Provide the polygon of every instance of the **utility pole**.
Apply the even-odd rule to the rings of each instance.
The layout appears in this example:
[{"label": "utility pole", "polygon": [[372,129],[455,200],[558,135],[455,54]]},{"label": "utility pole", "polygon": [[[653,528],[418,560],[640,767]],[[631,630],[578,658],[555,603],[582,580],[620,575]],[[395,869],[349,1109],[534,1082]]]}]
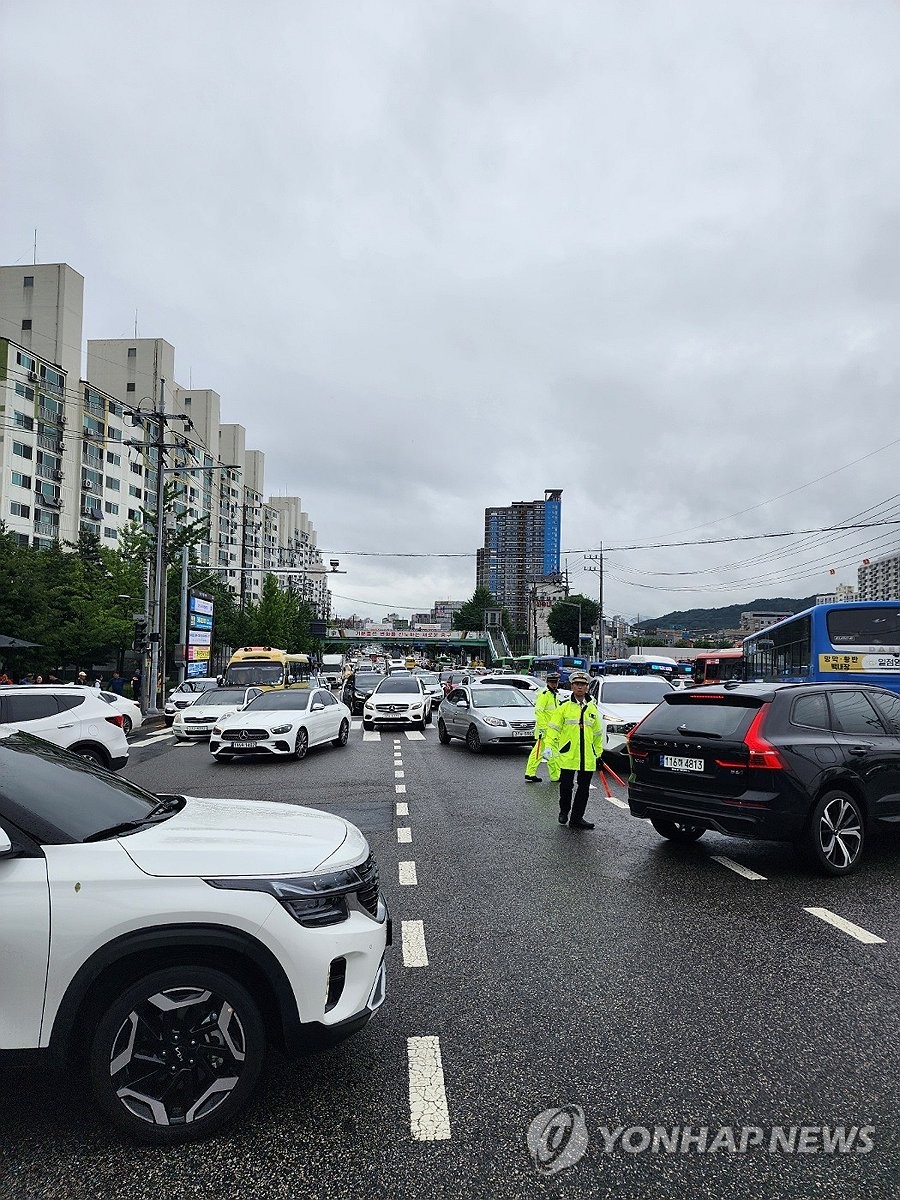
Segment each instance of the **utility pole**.
[{"label": "utility pole", "polygon": [[164,498],[164,433],[165,429],[164,392],[165,381],[161,379],[156,413],[157,421],[157,436],[155,444],[157,451],[157,470],[154,591],[155,595],[151,639],[150,689],[148,715],[158,713],[158,700],[160,660],[160,652],[164,645],[164,632],[166,617]]},{"label": "utility pole", "polygon": [[600,643],[599,648],[599,659],[605,662],[605,636],[603,603],[604,605],[603,590],[603,550],[601,541],[599,555],[586,555],[585,560],[598,565],[586,567],[585,570],[598,574],[598,581],[599,585],[598,592],[599,606],[598,623]]}]

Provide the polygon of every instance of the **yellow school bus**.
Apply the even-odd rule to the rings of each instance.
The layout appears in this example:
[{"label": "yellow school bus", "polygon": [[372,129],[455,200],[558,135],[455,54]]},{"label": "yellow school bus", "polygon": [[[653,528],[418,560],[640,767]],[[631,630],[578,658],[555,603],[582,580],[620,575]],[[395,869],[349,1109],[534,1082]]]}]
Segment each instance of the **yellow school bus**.
[{"label": "yellow school bus", "polygon": [[277,648],[262,646],[245,646],[234,651],[226,669],[224,680],[225,686],[247,687],[254,686],[266,689],[297,688],[308,688],[311,671],[309,656],[303,653],[292,654]]}]

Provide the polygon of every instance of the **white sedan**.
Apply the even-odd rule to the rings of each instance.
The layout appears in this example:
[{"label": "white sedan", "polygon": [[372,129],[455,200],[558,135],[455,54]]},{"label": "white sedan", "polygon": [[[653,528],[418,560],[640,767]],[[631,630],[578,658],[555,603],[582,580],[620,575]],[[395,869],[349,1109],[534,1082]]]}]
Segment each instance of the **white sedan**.
[{"label": "white sedan", "polygon": [[633,676],[609,676],[593,679],[590,688],[590,694],[597,704],[604,730],[604,751],[612,753],[627,753],[627,736],[635,726],[659,704],[665,695],[674,690],[670,682],[660,678]]},{"label": "white sedan", "polygon": [[136,702],[116,693],[105,691],[99,691],[99,696],[116,712],[123,716],[122,729],[126,735],[141,727],[143,720],[143,715],[139,706]]},{"label": "white sedan", "polygon": [[220,687],[199,693],[189,705],[176,711],[173,723],[173,730],[176,741],[181,741],[209,737],[216,723],[222,718],[240,710],[251,700],[260,695],[263,690],[257,687],[239,688]]},{"label": "white sedan", "polygon": [[330,742],[337,747],[347,746],[351,717],[350,709],[327,688],[312,688],[308,690],[291,689],[267,691],[257,697],[242,710],[219,720],[212,731],[210,749],[217,762],[226,762],[238,756],[265,755],[272,757],[293,757],[298,760],[305,758],[310,747]]}]

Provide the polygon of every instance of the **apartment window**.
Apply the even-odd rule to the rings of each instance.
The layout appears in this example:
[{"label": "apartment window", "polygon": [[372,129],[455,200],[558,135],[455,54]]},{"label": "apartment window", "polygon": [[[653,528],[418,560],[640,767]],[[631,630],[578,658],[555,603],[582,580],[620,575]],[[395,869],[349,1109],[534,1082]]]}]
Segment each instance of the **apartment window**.
[{"label": "apartment window", "polygon": [[34,277],[31,275],[25,275],[23,281],[23,286],[26,288],[33,288],[34,284]]},{"label": "apartment window", "polygon": [[37,367],[37,363],[35,359],[17,350],[16,360],[18,365],[30,371],[36,371]]},{"label": "apartment window", "polygon": [[132,497],[140,500],[142,497],[142,492],[140,488],[132,485],[129,488],[129,495]]},{"label": "apartment window", "polygon": [[26,386],[25,384],[18,382],[15,385],[15,390],[16,394],[27,400],[32,401],[34,400],[35,394],[34,388]]},{"label": "apartment window", "polygon": [[16,410],[14,410],[14,421],[15,425],[31,432],[34,428],[34,418]]},{"label": "apartment window", "polygon": [[136,358],[137,350],[136,352],[136,347],[129,347],[127,351],[127,356],[130,360]]},{"label": "apartment window", "polygon": [[12,446],[13,454],[31,460],[33,457],[33,447],[13,440]]},{"label": "apartment window", "polygon": [[132,393],[136,391],[136,386],[134,382],[128,382],[126,385],[126,392]]},{"label": "apartment window", "polygon": [[115,540],[117,537],[117,532],[114,528],[108,527],[104,527],[104,537]]},{"label": "apartment window", "polygon": [[132,473],[141,476],[143,473],[143,469],[140,463],[136,463],[132,462],[130,465],[130,469]]},{"label": "apartment window", "polygon": [[118,515],[119,511],[119,505],[110,501],[106,501],[104,505],[105,512],[110,515]]},{"label": "apartment window", "polygon": [[128,509],[128,516],[129,520],[133,521],[137,521],[139,518],[139,514],[138,510],[134,509]]},{"label": "apartment window", "polygon": [[120,491],[120,481],[112,477],[106,476],[105,481],[106,487],[111,490]]},{"label": "apartment window", "polygon": [[23,319],[21,325],[22,331],[30,331],[32,328],[32,319]]},{"label": "apartment window", "polygon": [[32,481],[32,477],[16,471],[11,471],[11,480],[13,485],[29,489],[31,488]]},{"label": "apartment window", "polygon": [[12,515],[24,518],[29,518],[31,514],[31,511],[29,506],[13,500],[10,505],[10,511]]},{"label": "apartment window", "polygon": [[107,464],[108,463],[115,466],[121,466],[121,455],[107,450],[106,457]]}]

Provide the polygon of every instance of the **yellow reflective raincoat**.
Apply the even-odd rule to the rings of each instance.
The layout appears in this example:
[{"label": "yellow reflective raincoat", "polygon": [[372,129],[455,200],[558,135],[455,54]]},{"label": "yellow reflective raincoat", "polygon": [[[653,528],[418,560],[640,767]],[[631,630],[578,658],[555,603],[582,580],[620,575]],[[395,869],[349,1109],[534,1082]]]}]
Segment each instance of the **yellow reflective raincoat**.
[{"label": "yellow reflective raincoat", "polygon": [[589,699],[582,705],[572,698],[559,704],[551,716],[544,738],[544,745],[554,751],[552,761],[559,769],[592,771],[596,769],[603,747],[603,733],[601,719],[595,702]]}]

